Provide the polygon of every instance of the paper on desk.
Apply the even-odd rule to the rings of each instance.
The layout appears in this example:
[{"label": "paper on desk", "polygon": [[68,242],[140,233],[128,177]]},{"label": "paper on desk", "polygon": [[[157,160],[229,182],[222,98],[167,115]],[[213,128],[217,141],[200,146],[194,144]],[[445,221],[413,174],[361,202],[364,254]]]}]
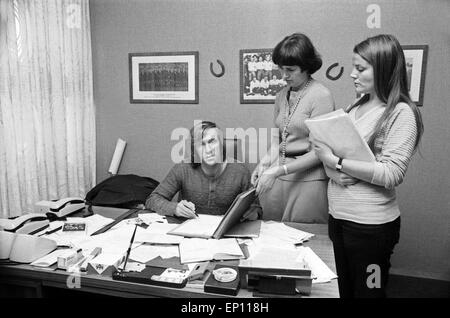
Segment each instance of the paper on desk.
[{"label": "paper on desk", "polygon": [[87,225],[87,235],[90,236],[90,235],[106,225],[114,221],[114,219],[105,217],[98,214],[94,214],[94,215],[84,218],[72,218],[68,217],[66,222],[77,222],[86,223]]},{"label": "paper on desk", "polygon": [[120,228],[124,226],[136,226],[134,225],[139,224],[143,221],[140,218],[136,217],[135,218],[131,218],[125,219],[114,225],[111,229],[112,230],[114,230]]},{"label": "paper on desk", "polygon": [[252,245],[249,245],[248,248],[250,256],[244,260],[240,260],[239,264],[246,267],[269,268],[297,269],[301,269],[305,268],[305,263],[301,257],[300,259],[301,252],[294,247],[284,246],[286,247],[280,246],[281,247],[267,246],[259,247],[255,249]]},{"label": "paper on desk", "polygon": [[287,247],[291,248],[295,246],[295,244],[301,243],[309,239],[314,236],[314,234],[295,229],[282,223],[278,222],[270,221],[266,221],[261,224],[261,228],[259,237],[253,239],[256,247],[259,246]]},{"label": "paper on desk", "polygon": [[58,249],[36,260],[30,264],[30,265],[38,267],[49,267],[56,263],[59,256],[61,256],[66,253],[67,249]]},{"label": "paper on desk", "polygon": [[221,240],[212,239],[190,238],[184,238],[179,247],[181,264],[214,260],[240,259],[245,257],[236,239],[232,238],[220,239]]},{"label": "paper on desk", "polygon": [[[135,225],[125,225],[121,227],[116,229],[111,229],[103,233],[93,236],[88,236],[85,240],[77,242],[76,248],[82,248],[84,252],[88,252],[92,250],[96,247],[102,247],[102,253],[122,254],[127,252],[130,242],[131,238],[135,228]],[[139,242],[134,242],[133,248],[142,244]],[[139,226],[137,231],[142,230]]]},{"label": "paper on desk", "polygon": [[95,214],[85,218],[74,218],[68,217],[66,222],[76,222],[86,223],[87,232],[83,235],[77,234],[64,233],[60,231],[44,236],[46,238],[56,241],[58,246],[65,246],[76,247],[82,243],[90,240],[90,235],[107,224],[113,221],[113,219],[104,217],[100,215]]},{"label": "paper on desk", "polygon": [[308,265],[311,271],[313,278],[313,283],[323,283],[331,281],[333,279],[337,278],[337,276],[313,251],[310,247],[304,247],[302,246],[297,249],[301,252],[297,259],[299,261],[304,260]]},{"label": "paper on desk", "polygon": [[153,223],[168,223],[166,217],[158,214],[156,213],[140,213],[142,214],[138,214],[138,217],[145,223],[149,225]]},{"label": "paper on desk", "polygon": [[179,236],[172,235],[168,235],[167,232],[173,229],[178,226],[178,224],[160,223],[151,223],[147,229],[139,231],[136,234],[135,241],[138,242],[148,243],[155,244],[179,244],[183,239],[183,237]]},{"label": "paper on desk", "polygon": [[159,256],[164,259],[174,257],[178,257],[179,253],[178,246],[167,246],[147,245],[143,244],[133,249],[130,254],[129,258],[138,262],[145,263]]},{"label": "paper on desk", "polygon": [[201,214],[196,218],[187,220],[183,223],[177,226],[170,234],[179,235],[189,237],[203,237],[207,238],[212,237],[222,220],[223,216]]}]

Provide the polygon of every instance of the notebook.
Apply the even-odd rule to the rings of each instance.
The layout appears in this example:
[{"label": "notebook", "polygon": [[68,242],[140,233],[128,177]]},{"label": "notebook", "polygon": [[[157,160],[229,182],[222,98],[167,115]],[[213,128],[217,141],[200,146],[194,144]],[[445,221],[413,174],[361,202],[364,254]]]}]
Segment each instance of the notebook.
[{"label": "notebook", "polygon": [[236,224],[238,223],[244,214],[249,208],[255,199],[255,188],[251,188],[237,196],[228,210],[223,216],[210,215],[200,214],[198,218],[190,219],[179,225],[179,226],[168,232],[168,234],[184,236],[185,237],[208,238],[220,239],[224,234]]}]

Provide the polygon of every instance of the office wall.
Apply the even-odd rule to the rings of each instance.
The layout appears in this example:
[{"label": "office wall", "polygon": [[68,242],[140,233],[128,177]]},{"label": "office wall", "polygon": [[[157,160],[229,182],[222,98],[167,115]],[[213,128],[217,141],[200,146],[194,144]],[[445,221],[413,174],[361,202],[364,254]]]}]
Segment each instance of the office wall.
[{"label": "office wall", "polygon": [[[402,219],[401,241],[396,248],[392,261],[393,273],[450,280],[449,196],[450,180],[447,166],[450,149],[448,141],[450,134],[448,122],[450,118],[448,85],[450,81],[449,62],[450,57],[448,22],[450,7],[448,0],[402,0],[393,1],[273,0],[178,0],[151,1],[125,0],[90,0],[97,134],[97,181],[105,180],[117,138],[124,138],[128,143],[119,172],[150,176],[161,180],[171,166],[170,151],[177,141],[170,140],[171,132],[178,127],[191,127],[195,119],[208,119],[216,121],[223,127],[270,128],[272,121],[272,104],[239,104],[239,49],[271,48],[286,35],[298,31],[308,34],[323,57],[324,65],[315,76],[332,90],[337,105],[341,107],[350,103],[354,96],[352,83],[349,78],[352,47],[368,36],[380,33],[391,33],[397,36],[402,44],[429,44],[423,113],[425,132],[420,154],[414,157],[404,184],[399,187],[399,202],[403,212]],[[129,104],[129,89],[128,52],[199,51],[199,104]],[[373,12],[367,9],[372,2],[380,6],[381,28],[369,29],[366,22]],[[337,81],[328,80],[325,75],[327,68],[335,62],[344,67],[344,75]],[[218,59],[224,63],[227,72],[220,78],[212,77],[208,64]]]}]

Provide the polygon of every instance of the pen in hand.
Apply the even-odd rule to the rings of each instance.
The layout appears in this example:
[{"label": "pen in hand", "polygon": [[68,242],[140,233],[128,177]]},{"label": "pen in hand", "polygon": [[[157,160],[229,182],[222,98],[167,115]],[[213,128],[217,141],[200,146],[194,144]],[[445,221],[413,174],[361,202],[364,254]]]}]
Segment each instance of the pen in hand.
[{"label": "pen in hand", "polygon": [[188,212],[193,213],[197,218],[199,217],[197,213],[195,211],[195,204],[191,202],[185,200],[181,200],[183,201],[180,201],[185,208],[186,208]]}]

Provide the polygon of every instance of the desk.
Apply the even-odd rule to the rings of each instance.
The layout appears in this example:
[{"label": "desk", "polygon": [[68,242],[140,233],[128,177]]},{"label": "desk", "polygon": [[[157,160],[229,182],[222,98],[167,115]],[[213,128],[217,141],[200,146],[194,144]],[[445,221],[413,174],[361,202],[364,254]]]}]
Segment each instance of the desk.
[{"label": "desk", "polygon": [[[80,288],[75,290],[103,295],[123,297],[171,297],[180,298],[219,297],[231,297],[223,295],[209,293],[205,293],[202,289],[187,287],[181,289],[116,281],[109,277],[105,277],[98,275],[93,275],[81,274],[79,282]],[[29,265],[10,265],[6,266],[0,266],[0,297],[11,296],[7,291],[14,289],[21,288],[28,291],[28,296],[37,297],[45,296],[45,289],[48,287],[58,288],[68,290],[67,283],[69,273],[58,270],[51,271],[49,270],[36,268]],[[329,266],[331,270],[336,271],[332,244],[327,235],[327,226],[322,224],[310,224],[288,223],[286,225],[316,234],[311,240],[303,245],[311,247],[316,254]],[[338,287],[336,278],[330,282],[322,284],[313,284],[311,295],[304,297],[319,297],[332,298],[339,297]],[[108,209],[109,217],[115,217],[124,211],[123,209]],[[245,289],[241,289],[237,297],[252,297],[252,292]],[[94,209],[95,213],[104,214],[102,211]]]}]

